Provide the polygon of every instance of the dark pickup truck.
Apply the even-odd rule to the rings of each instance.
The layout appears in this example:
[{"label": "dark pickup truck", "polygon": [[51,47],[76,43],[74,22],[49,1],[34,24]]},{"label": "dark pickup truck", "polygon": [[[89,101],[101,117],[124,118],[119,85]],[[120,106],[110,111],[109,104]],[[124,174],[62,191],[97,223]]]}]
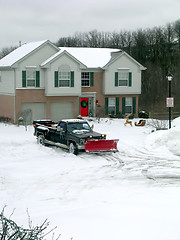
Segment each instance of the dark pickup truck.
[{"label": "dark pickup truck", "polygon": [[92,130],[92,129],[86,120],[78,119],[65,119],[67,120],[62,120],[57,124],[56,124],[50,120],[41,120],[33,121],[34,130],[34,134],[37,138],[37,143],[44,145],[52,145],[64,148],[64,149],[68,149],[70,153],[76,154],[80,151],[92,152],[107,151],[111,151],[115,152],[119,150],[117,150],[117,145],[118,139],[112,140],[106,140],[106,135],[98,133]]}]

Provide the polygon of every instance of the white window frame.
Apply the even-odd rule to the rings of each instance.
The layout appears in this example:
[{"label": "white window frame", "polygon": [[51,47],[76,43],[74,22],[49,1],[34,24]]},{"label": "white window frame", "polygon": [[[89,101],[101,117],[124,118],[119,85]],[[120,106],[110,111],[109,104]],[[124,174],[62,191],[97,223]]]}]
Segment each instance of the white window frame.
[{"label": "white window frame", "polygon": [[82,72],[81,75],[81,86],[84,87],[90,87],[90,72]]},{"label": "white window frame", "polygon": [[116,98],[115,97],[112,97],[108,98],[108,114],[113,115],[117,114],[116,113]]},{"label": "white window frame", "polygon": [[[125,100],[125,113],[131,113],[132,115],[133,111],[133,98],[131,97],[126,97]],[[131,108],[130,109],[130,110],[127,109]]]},{"label": "white window frame", "polygon": [[58,86],[61,87],[70,87],[70,80],[71,76],[70,71],[70,67],[67,65],[63,65],[59,67],[58,72]]},{"label": "white window frame", "polygon": [[122,86],[128,86],[129,80],[129,71],[123,70],[119,71],[118,72],[118,86],[124,87]]},{"label": "white window frame", "polygon": [[70,72],[66,72],[60,71],[58,75],[59,79],[58,80],[59,87],[70,87]]},{"label": "white window frame", "polygon": [[29,88],[33,87],[36,87],[36,71],[34,70],[28,70],[30,69],[26,70],[26,81],[27,87],[31,87]]}]

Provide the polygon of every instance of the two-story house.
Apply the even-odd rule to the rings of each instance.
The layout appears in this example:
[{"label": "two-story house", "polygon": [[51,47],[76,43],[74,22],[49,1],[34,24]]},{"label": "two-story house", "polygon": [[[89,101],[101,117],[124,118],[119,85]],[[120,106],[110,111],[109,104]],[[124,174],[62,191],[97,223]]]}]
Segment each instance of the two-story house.
[{"label": "two-story house", "polygon": [[87,48],[57,47],[49,41],[42,41],[24,44],[0,60],[0,118],[2,116],[11,118],[13,122],[17,122],[18,118],[24,110],[30,109],[32,113],[32,119],[50,119],[57,121],[63,118],[75,118],[79,115],[84,116],[95,116],[100,113],[103,116],[132,113],[137,116],[138,110],[138,97],[141,93],[141,72],[146,69],[139,63],[125,52],[118,49],[96,48]]}]

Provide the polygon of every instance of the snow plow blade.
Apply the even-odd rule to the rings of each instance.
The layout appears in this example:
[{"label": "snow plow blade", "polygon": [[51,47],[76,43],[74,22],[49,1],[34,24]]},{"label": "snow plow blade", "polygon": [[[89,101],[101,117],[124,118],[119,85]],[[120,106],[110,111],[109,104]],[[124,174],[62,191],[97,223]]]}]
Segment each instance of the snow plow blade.
[{"label": "snow plow blade", "polygon": [[88,152],[116,152],[118,151],[117,147],[117,143],[119,140],[120,139],[108,140],[103,139],[101,140],[88,140],[85,144],[85,151]]}]

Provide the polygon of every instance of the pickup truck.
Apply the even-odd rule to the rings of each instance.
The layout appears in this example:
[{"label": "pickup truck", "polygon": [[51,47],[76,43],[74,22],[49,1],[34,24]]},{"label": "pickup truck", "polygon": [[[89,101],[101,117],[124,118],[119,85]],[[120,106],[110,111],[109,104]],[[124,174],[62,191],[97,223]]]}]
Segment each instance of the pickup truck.
[{"label": "pickup truck", "polygon": [[77,155],[79,151],[92,152],[97,152],[104,151],[102,152],[111,151],[115,152],[119,150],[117,150],[117,145],[118,139],[112,140],[106,140],[106,135],[95,132],[90,126],[86,120],[80,119],[67,119],[61,120],[58,124],[54,124],[51,120],[39,120],[33,121],[34,130],[34,134],[37,138],[37,143],[44,145],[51,145],[64,148],[64,149],[68,149],[70,153]]}]

